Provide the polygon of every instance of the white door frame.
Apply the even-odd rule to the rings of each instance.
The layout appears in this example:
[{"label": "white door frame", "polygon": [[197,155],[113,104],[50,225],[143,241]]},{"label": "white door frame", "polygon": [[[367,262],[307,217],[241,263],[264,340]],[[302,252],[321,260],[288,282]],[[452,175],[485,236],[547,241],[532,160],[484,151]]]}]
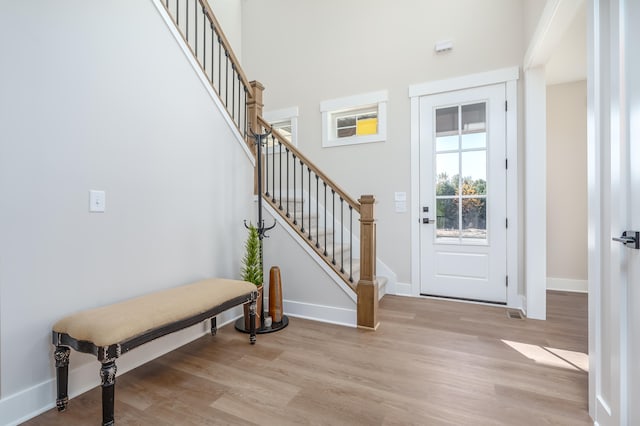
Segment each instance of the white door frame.
[{"label": "white door frame", "polygon": [[525,293],[523,302],[526,309],[527,317],[542,320],[546,319],[546,293],[547,289],[546,246],[546,115],[546,88],[545,65],[570,25],[584,0],[547,0],[525,55],[523,63],[524,79],[524,110],[525,114],[523,163],[525,170],[524,184],[525,202],[523,206],[523,239],[526,253],[524,283]]},{"label": "white door frame", "polygon": [[524,301],[528,318],[546,320],[547,268],[546,266],[547,252],[546,219],[547,215],[546,196],[546,130],[546,82],[544,65],[524,70],[525,116],[524,161],[525,165],[524,190],[524,250],[526,254],[524,281],[525,292]]},{"label": "white door frame", "polygon": [[420,238],[419,231],[420,209],[419,153],[420,137],[419,97],[495,84],[505,84],[508,107],[506,117],[507,129],[506,133],[508,166],[507,173],[507,213],[509,221],[507,232],[507,272],[509,276],[509,285],[507,291],[507,306],[520,309],[524,309],[520,288],[521,276],[522,245],[519,239],[521,203],[519,196],[520,181],[518,171],[518,114],[517,81],[519,77],[519,67],[512,67],[492,71],[413,85],[408,88],[411,105],[411,287],[409,296],[420,296]]}]

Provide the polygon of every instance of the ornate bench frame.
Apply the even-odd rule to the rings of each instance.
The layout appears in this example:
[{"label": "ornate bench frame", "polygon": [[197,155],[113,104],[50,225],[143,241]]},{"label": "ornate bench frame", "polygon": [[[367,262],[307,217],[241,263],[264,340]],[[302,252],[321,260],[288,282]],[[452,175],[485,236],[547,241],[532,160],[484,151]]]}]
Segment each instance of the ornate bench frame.
[{"label": "ornate bench frame", "polygon": [[95,355],[102,365],[100,371],[102,394],[102,400],[103,426],[109,426],[114,425],[114,408],[115,380],[117,369],[115,360],[125,353],[148,342],[207,320],[211,318],[211,335],[215,336],[217,329],[216,315],[236,306],[249,303],[250,323],[249,337],[251,345],[256,343],[255,317],[256,313],[257,290],[249,294],[229,300],[218,306],[197,315],[147,331],[141,334],[109,346],[96,346],[91,342],[78,340],[65,333],[52,332],[52,342],[55,347],[54,357],[55,361],[57,385],[57,396],[56,405],[59,412],[66,409],[68,402],[68,372],[70,348],[83,353],[89,353]]}]

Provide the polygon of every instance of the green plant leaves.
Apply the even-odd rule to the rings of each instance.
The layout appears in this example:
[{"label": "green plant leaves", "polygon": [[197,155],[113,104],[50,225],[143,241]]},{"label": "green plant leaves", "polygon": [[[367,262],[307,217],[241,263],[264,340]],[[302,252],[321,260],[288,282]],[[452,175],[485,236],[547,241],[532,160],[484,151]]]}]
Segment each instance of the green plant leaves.
[{"label": "green plant leaves", "polygon": [[254,225],[250,224],[248,228],[249,230],[249,234],[245,243],[245,254],[242,260],[241,276],[242,280],[250,282],[258,286],[263,285],[263,274],[260,256],[260,243],[258,231]]}]

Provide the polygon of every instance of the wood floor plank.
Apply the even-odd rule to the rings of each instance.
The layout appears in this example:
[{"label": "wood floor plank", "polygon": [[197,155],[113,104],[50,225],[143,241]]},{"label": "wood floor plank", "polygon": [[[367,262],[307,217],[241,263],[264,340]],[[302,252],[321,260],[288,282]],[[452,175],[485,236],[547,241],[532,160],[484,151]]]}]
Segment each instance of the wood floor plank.
[{"label": "wood floor plank", "polygon": [[[548,292],[548,321],[508,318],[506,308],[430,299],[385,296],[380,303],[380,328],[373,332],[291,318],[289,327],[277,333],[259,335],[257,345],[249,345],[245,335],[235,331],[232,326],[222,327],[216,336],[205,336],[117,378],[116,419],[119,425],[474,425],[592,425],[588,413],[588,376],[582,364],[587,352],[587,295],[573,293]],[[70,401],[67,411],[62,413],[50,410],[24,424],[29,425],[73,425],[98,424],[101,415],[100,390],[96,388]]]}]

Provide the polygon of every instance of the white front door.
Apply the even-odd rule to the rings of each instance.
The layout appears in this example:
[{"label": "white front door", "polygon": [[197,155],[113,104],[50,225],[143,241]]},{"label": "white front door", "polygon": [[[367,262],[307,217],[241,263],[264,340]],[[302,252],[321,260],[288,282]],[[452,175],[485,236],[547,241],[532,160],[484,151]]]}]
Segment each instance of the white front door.
[{"label": "white front door", "polygon": [[420,235],[420,258],[421,294],[500,303],[506,303],[507,294],[506,261],[506,140],[505,83],[420,97],[419,105],[420,127]]},{"label": "white front door", "polygon": [[640,425],[640,249],[635,248],[633,242],[624,243],[623,232],[637,241],[635,231],[640,231],[640,79],[640,52],[635,46],[640,38],[640,2],[619,0],[593,0],[590,4],[590,18],[589,41],[591,57],[589,91],[589,192],[590,260],[589,270],[590,292],[589,296],[590,412],[596,423],[602,426],[617,425]]}]

